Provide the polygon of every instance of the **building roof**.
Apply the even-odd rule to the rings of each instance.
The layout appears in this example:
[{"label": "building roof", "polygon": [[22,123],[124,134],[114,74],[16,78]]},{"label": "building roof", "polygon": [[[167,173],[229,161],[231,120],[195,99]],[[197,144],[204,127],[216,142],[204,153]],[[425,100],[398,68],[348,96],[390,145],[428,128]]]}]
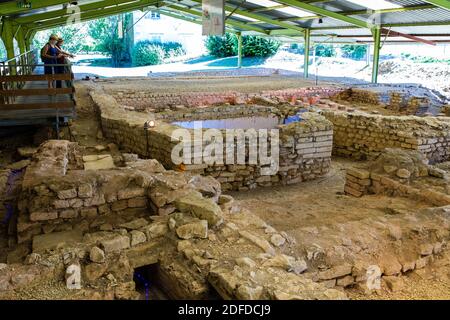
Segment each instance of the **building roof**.
[{"label": "building roof", "polygon": [[[276,37],[286,41],[302,41],[305,29],[310,29],[312,40],[317,42],[350,43],[369,43],[373,41],[371,29],[380,25],[386,42],[409,42],[414,41],[430,43],[450,42],[450,0],[431,0],[427,1],[409,0],[341,0],[337,1],[317,0],[300,1],[296,0],[226,0],[227,30],[247,34],[257,34]],[[83,0],[76,1],[58,0],[17,0],[15,1],[3,1],[0,5],[0,16],[10,19],[27,30],[36,31],[66,24],[73,17],[81,18],[75,21],[84,21],[135,10],[157,10],[162,14],[201,24],[202,12],[201,0]]]}]

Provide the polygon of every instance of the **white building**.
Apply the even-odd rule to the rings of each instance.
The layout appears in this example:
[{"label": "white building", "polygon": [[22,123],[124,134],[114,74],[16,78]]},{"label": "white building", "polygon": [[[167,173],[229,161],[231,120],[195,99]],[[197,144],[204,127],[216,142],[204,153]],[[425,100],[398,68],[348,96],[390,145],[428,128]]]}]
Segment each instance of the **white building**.
[{"label": "white building", "polygon": [[138,11],[134,13],[134,22],[138,21],[134,27],[134,31],[135,43],[143,40],[147,40],[159,42],[178,42],[183,45],[188,55],[193,56],[199,56],[205,52],[204,39],[202,36],[202,29],[201,25],[165,16],[156,11],[149,12],[142,18],[145,13]]}]

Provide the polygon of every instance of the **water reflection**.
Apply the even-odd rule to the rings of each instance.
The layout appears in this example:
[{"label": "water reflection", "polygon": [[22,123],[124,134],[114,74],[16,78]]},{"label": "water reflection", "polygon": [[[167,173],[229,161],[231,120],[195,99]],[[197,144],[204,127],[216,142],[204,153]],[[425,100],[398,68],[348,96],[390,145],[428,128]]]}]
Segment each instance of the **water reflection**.
[{"label": "water reflection", "polygon": [[265,116],[246,117],[242,117],[223,119],[214,119],[190,121],[182,121],[172,122],[172,124],[188,129],[195,129],[195,125],[201,124],[201,127],[205,129],[272,129],[276,127],[281,124],[288,124],[302,121],[301,113],[296,113],[298,114],[292,116],[288,116],[281,120],[279,117],[273,115]]}]

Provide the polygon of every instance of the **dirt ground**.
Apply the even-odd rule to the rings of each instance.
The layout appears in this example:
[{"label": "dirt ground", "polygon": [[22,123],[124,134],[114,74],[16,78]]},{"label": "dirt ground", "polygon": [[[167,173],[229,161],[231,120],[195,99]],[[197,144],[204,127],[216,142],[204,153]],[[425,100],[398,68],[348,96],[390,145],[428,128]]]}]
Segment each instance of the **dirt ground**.
[{"label": "dirt ground", "polygon": [[[271,76],[255,77],[248,77],[244,76],[236,77],[213,77],[209,76],[206,78],[191,77],[173,78],[137,78],[132,79],[128,78],[115,78],[111,80],[98,80],[106,89],[110,88],[114,90],[127,90],[131,89],[137,91],[142,90],[156,92],[154,93],[163,92],[167,93],[174,92],[199,92],[238,91],[243,93],[254,92],[258,92],[268,90],[280,90],[284,89],[314,86],[314,81],[302,79],[298,77],[291,77],[272,75]],[[320,83],[321,86],[337,86],[339,85],[328,83]]]},{"label": "dirt ground", "polygon": [[[316,228],[327,227],[331,230],[338,228],[340,224],[355,222],[377,217],[381,218],[389,214],[387,210],[396,210],[412,212],[430,206],[407,198],[390,197],[381,195],[369,195],[361,199],[349,196],[343,194],[346,167],[363,165],[350,160],[339,158],[333,158],[331,172],[325,177],[318,180],[283,187],[261,188],[246,192],[231,192],[232,196],[239,200],[241,206],[251,211],[278,230],[283,231],[300,243],[305,228]],[[355,289],[346,290],[351,299],[450,299],[450,268],[448,264],[437,262],[429,268],[416,271],[403,276],[404,286],[402,290],[392,292],[383,285],[381,290],[367,294]],[[289,254],[296,256],[304,255],[303,247],[295,244]]]}]

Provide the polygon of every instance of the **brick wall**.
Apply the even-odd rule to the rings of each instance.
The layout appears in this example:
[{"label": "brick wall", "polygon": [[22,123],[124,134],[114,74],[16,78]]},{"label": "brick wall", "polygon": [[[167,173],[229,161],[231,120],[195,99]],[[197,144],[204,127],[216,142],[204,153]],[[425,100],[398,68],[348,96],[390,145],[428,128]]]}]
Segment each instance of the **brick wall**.
[{"label": "brick wall", "polygon": [[[333,134],[332,124],[324,118],[318,115],[311,115],[310,119],[280,128],[280,169],[277,175],[271,176],[261,176],[259,165],[191,164],[176,166],[172,161],[172,150],[179,143],[171,140],[172,132],[179,127],[158,120],[155,128],[145,132],[144,125],[146,114],[132,111],[126,111],[112,96],[98,90],[90,93],[100,113],[103,132],[106,137],[116,142],[122,149],[147,157],[154,158],[161,162],[166,168],[190,171],[200,174],[213,176],[220,181],[224,190],[248,190],[258,186],[283,185],[317,178],[326,174],[329,170],[331,159],[332,138]],[[254,114],[252,106],[246,106],[245,114]],[[273,110],[268,107],[258,107],[258,112]],[[292,97],[292,89],[281,92]],[[147,113],[148,117],[155,117],[155,114]],[[243,115],[243,107],[238,114]],[[239,110],[240,106],[232,106]],[[276,95],[282,94],[276,91]]]},{"label": "brick wall", "polygon": [[429,117],[421,118],[413,116],[393,116],[371,115],[363,113],[349,113],[324,110],[323,115],[334,124],[334,137],[333,150],[334,154],[341,156],[346,156],[358,159],[375,158],[384,148],[400,148],[412,150],[418,150],[422,153],[432,162],[441,162],[450,160],[450,118],[435,118]]},{"label": "brick wall", "polygon": [[262,97],[286,101],[290,101],[294,98],[306,98],[316,96],[329,97],[342,90],[335,89],[315,87],[313,88],[306,88],[266,91],[255,93],[244,93],[232,91],[226,92],[194,92],[172,93],[154,93],[145,91],[125,90],[114,91],[110,90],[106,92],[114,97],[119,104],[132,106],[136,108],[147,108],[159,110],[171,106],[182,105],[188,107],[194,107],[208,105],[230,103],[245,103],[255,97]]}]

